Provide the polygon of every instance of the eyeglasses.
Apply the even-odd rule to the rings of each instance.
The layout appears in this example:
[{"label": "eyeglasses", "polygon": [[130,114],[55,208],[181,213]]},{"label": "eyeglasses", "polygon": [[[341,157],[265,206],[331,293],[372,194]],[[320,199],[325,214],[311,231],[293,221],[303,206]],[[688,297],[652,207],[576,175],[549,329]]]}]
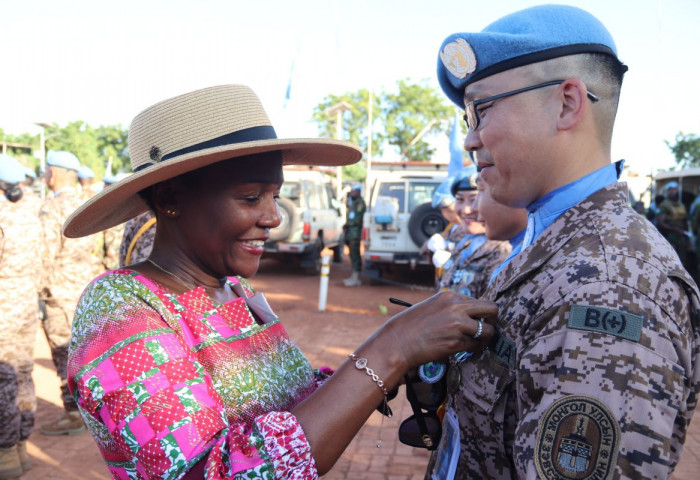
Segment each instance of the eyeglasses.
[{"label": "eyeglasses", "polygon": [[437,449],[442,435],[442,423],[436,412],[446,398],[446,377],[435,383],[424,383],[418,377],[410,378],[405,375],[407,398],[415,415],[403,421],[399,428],[398,435],[400,441],[409,446],[431,450]]},{"label": "eyeglasses", "polygon": [[[464,119],[469,130],[475,130],[479,127],[480,121],[480,117],[478,108],[479,106],[499,99],[518,94],[537,89],[549,86],[558,85],[564,82],[566,80],[554,80],[510,91],[470,102],[466,104]],[[593,103],[597,102],[601,99],[597,95],[587,90],[587,96]]]}]

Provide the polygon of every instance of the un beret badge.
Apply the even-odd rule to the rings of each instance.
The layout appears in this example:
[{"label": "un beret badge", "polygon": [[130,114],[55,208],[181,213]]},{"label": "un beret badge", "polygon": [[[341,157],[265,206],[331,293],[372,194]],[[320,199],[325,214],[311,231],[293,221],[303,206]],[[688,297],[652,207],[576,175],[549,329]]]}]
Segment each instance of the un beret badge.
[{"label": "un beret badge", "polygon": [[564,397],[554,402],[543,415],[539,423],[535,451],[535,465],[540,478],[549,480],[580,479],[609,479],[613,477],[617,458],[621,433],[619,424],[607,406],[595,397],[573,395]]},{"label": "un beret badge", "polygon": [[475,54],[468,42],[461,38],[457,38],[456,41],[446,44],[440,53],[440,57],[446,69],[456,78],[463,79],[469,74],[473,73],[476,69],[477,63]]}]

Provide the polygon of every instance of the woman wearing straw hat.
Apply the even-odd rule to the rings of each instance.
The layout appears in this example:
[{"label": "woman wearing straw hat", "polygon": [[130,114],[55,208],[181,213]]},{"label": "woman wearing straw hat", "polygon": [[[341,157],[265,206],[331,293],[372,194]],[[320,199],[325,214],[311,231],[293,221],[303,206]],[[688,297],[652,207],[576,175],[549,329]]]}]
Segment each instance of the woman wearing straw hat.
[{"label": "woman wearing straw hat", "polygon": [[76,309],[70,350],[69,386],[114,478],[315,478],[329,470],[365,421],[410,368],[467,349],[473,352],[486,346],[494,332],[491,326],[472,319],[497,314],[494,305],[449,293],[438,295],[391,319],[355,351],[331,377],[313,371],[263,297],[244,280],[255,273],[270,230],[280,223],[276,201],[283,179],[282,164],[319,165],[345,165],[359,161],[362,152],[347,142],[316,139],[278,139],[256,95],[245,86],[227,85],[192,92],[158,103],[139,114],[130,126],[129,145],[134,174],[89,200],[66,221],[63,232],[70,237],[89,235],[125,221],[150,208],[158,220],[153,250],[147,261],[101,275],[87,287]]}]

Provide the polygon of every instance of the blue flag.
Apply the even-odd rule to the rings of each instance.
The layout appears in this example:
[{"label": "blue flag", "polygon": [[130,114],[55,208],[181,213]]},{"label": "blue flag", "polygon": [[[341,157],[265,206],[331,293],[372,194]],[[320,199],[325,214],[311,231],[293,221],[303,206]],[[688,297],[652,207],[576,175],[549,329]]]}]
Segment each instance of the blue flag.
[{"label": "blue flag", "polygon": [[448,177],[454,177],[463,169],[463,153],[464,151],[463,140],[460,129],[460,116],[458,111],[454,118],[452,130],[450,136],[450,160],[448,166]]},{"label": "blue flag", "polygon": [[449,146],[450,154],[450,159],[447,170],[447,178],[436,190],[433,196],[432,205],[435,208],[440,208],[441,206],[448,205],[454,202],[454,198],[451,193],[451,186],[456,177],[461,173],[463,166],[463,147],[461,133],[459,126],[460,119],[459,112],[456,112],[450,137],[450,142]]},{"label": "blue flag", "polygon": [[291,65],[288,83],[285,94],[285,97],[283,107],[286,108],[287,104],[291,97],[292,80],[295,64],[296,59],[295,58]]}]

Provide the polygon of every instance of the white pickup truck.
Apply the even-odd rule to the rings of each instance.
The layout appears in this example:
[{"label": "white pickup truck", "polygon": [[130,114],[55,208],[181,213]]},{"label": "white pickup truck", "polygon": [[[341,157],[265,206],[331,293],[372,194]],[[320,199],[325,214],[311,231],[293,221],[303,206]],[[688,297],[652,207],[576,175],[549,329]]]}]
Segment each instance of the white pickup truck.
[{"label": "white pickup truck", "polygon": [[433,268],[432,263],[419,254],[420,247],[429,237],[444,230],[446,223],[439,210],[433,208],[431,204],[434,192],[447,176],[446,165],[421,162],[403,162],[401,163],[374,163],[372,167],[372,176],[367,214],[365,216],[363,232],[364,252],[364,275],[372,279],[378,279],[386,272],[399,268]]},{"label": "white pickup truck", "polygon": [[283,261],[296,263],[307,275],[318,275],[321,270],[321,252],[325,246],[332,249],[334,262],[342,261],[344,244],[342,227],[345,221],[344,207],[335,197],[335,179],[327,170],[305,167],[284,167],[284,180],[278,202],[280,215],[282,219],[279,226],[271,230],[269,241],[264,244],[265,257],[273,257]]}]

